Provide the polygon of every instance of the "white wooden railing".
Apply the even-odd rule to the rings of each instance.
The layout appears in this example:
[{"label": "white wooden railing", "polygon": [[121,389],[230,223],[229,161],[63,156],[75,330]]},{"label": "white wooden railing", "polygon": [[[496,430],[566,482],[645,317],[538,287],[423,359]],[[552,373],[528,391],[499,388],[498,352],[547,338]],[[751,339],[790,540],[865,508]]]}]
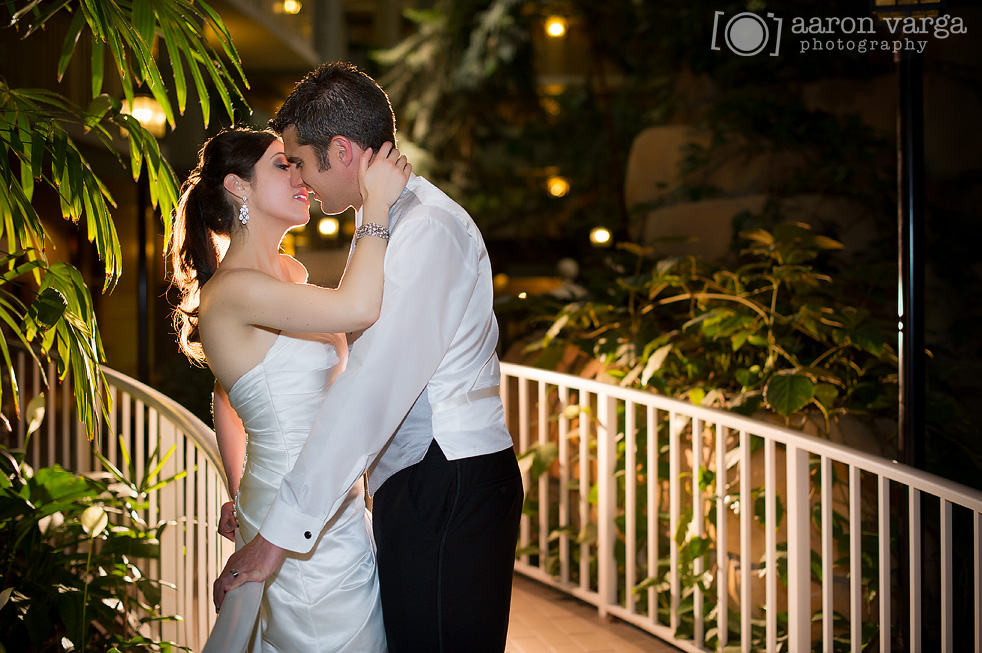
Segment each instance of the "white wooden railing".
[{"label": "white wooden railing", "polygon": [[[910,651],[982,652],[982,493],[908,467],[831,442],[735,415],[648,393],[512,364],[502,364],[502,394],[509,423],[520,453],[536,447],[557,457],[536,480],[526,468],[527,513],[522,522],[517,570],[597,606],[600,613],[620,618],[688,650],[783,651],[891,650],[892,638],[905,643]],[[787,584],[771,572],[787,561]],[[864,635],[863,624],[876,626]],[[763,510],[750,509],[762,500]]]},{"label": "white wooden railing", "polygon": [[[519,451],[554,448],[556,459],[534,482],[526,470],[526,492],[534,511],[522,519],[518,571],[563,590],[690,652],[729,646],[743,651],[808,650],[891,650],[891,634],[909,643],[909,651],[982,652],[982,493],[881,458],[783,428],[656,395],[511,364],[502,364],[502,396]],[[110,423],[102,425],[101,451],[114,465],[121,455],[112,432],[120,436],[136,461],[143,461],[155,447],[174,451],[162,475],[187,470],[187,476],[161,489],[150,507],[150,519],[170,523],[161,540],[161,559],[148,573],[175,586],[164,590],[162,614],[182,616],[182,621],[157,624],[153,635],[199,650],[214,622],[210,586],[233,547],[216,533],[219,509],[227,496],[213,432],[181,406],[139,382],[107,369],[114,402]],[[48,392],[46,421],[30,443],[26,458],[34,467],[56,463],[78,472],[99,471],[100,465],[75,415],[70,383]],[[42,390],[25,357],[16,361],[25,401]],[[768,572],[786,560],[788,584]],[[696,539],[705,543],[706,554],[686,558]],[[24,443],[25,423],[14,424],[19,444]],[[762,521],[749,506],[762,500]],[[863,623],[876,625],[875,633],[863,635]]]},{"label": "white wooden railing", "polygon": [[[34,468],[56,464],[82,475],[102,471],[102,464],[92,452],[97,448],[112,464],[122,468],[121,440],[139,469],[157,447],[163,455],[174,449],[160,473],[166,479],[185,469],[187,475],[150,494],[149,514],[143,515],[149,524],[167,523],[160,537],[161,558],[142,570],[151,578],[162,580],[161,615],[181,617],[179,621],[154,622],[148,635],[200,651],[216,619],[212,598],[212,583],[235,546],[216,533],[221,505],[228,500],[222,465],[213,431],[187,409],[148,386],[111,369],[102,368],[110,385],[113,409],[108,423],[100,423],[98,445],[89,441],[76,414],[70,380],[45,392],[45,419],[39,431],[30,439],[25,458]],[[41,392],[41,380],[27,354],[18,351],[14,363],[23,394],[23,405]],[[26,417],[23,413],[13,425],[18,448],[25,443]],[[53,363],[47,366],[47,379],[57,379]]]}]

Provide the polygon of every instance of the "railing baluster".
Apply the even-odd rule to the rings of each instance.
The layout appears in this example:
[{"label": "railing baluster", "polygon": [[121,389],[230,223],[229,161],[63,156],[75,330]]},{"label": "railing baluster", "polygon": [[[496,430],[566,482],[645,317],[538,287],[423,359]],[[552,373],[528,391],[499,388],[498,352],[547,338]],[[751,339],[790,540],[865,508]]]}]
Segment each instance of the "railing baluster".
[{"label": "railing baluster", "polygon": [[111,404],[109,420],[107,424],[104,438],[105,440],[106,458],[115,467],[119,467],[117,452],[118,442],[115,436],[118,431],[117,421],[119,412],[118,403],[118,390],[115,386],[111,386],[109,391]]},{"label": "railing baluster", "polygon": [[184,494],[184,527],[185,545],[182,565],[184,573],[182,592],[184,600],[181,614],[184,618],[185,641],[195,641],[194,622],[192,618],[194,611],[194,567],[192,563],[194,559],[196,544],[195,514],[194,510],[195,476],[194,471],[196,464],[195,456],[196,450],[191,440],[181,436],[184,441],[184,469],[188,470],[188,474],[181,482]]},{"label": "railing baluster", "polygon": [[615,553],[616,529],[614,524],[617,514],[617,478],[616,474],[618,421],[617,399],[605,394],[597,394],[597,467],[598,501],[597,509],[598,531],[597,557],[598,561],[598,592],[600,596],[600,615],[606,617],[609,606],[618,604],[617,562]]},{"label": "railing baluster", "polygon": [[[220,486],[221,481],[217,474],[211,474],[206,487],[207,496],[205,529],[207,564],[208,568],[214,570],[215,576],[219,574],[223,568],[221,553],[221,542],[225,539],[217,534],[220,511],[219,497],[224,493],[226,488]],[[213,609],[208,609],[208,629],[210,632],[218,616]],[[208,602],[209,607],[213,607],[210,597],[211,588],[207,586],[204,600]]]},{"label": "railing baluster", "polygon": [[[40,431],[36,431],[31,438],[31,456],[33,467],[36,469],[42,466],[41,449],[41,435]],[[32,380],[31,384],[32,392],[31,398],[38,396],[41,391],[40,374],[37,369],[32,368]],[[22,416],[27,419],[31,419],[31,415],[25,415],[26,401],[22,407]]]},{"label": "railing baluster", "polygon": [[862,610],[861,579],[861,483],[860,469],[854,465],[849,466],[849,527],[850,549],[849,553],[850,567],[850,611],[851,651],[861,651]]},{"label": "railing baluster", "polygon": [[974,607],[974,625],[975,653],[982,653],[982,514],[975,513],[973,519],[973,581],[974,595],[973,599]]},{"label": "railing baluster", "polygon": [[[703,467],[702,456],[703,450],[702,434],[703,422],[700,418],[692,419],[691,447],[692,455],[692,473],[691,477],[692,497],[692,531],[694,538],[701,539],[705,533],[705,519],[703,495],[700,479],[701,471]],[[704,645],[705,638],[704,595],[701,586],[697,583],[694,589],[694,640],[700,646]],[[695,578],[700,578],[704,571],[705,556],[698,556],[693,561],[693,573]]]},{"label": "railing baluster", "polygon": [[[160,519],[167,522],[161,538],[161,578],[177,580],[181,543],[179,532],[177,491],[173,483],[161,489],[159,495]],[[172,425],[165,421],[160,421],[160,435],[161,455],[171,454],[161,470],[161,480],[173,476],[177,471],[177,451],[170,451],[176,443],[176,434]],[[161,603],[163,614],[173,615],[179,611],[179,599],[176,589],[163,588]],[[175,640],[179,634],[176,622],[170,621],[162,624],[162,636],[166,639]],[[156,411],[151,409],[151,421],[158,422]]]},{"label": "railing baluster", "polygon": [[570,524],[569,487],[570,479],[569,456],[569,420],[565,410],[569,403],[569,389],[564,386],[558,386],[557,390],[559,398],[561,414],[559,419],[558,432],[558,447],[560,479],[559,504],[559,525],[561,532],[559,543],[560,573],[561,582],[566,586],[570,581],[570,537],[566,531]]},{"label": "railing baluster", "polygon": [[717,572],[717,618],[718,648],[721,649],[728,644],[728,600],[727,583],[723,580],[728,578],[728,531],[727,527],[728,507],[726,503],[728,474],[725,457],[725,448],[726,430],[721,423],[717,423],[715,437],[716,450],[715,455],[716,479],[715,485],[716,491],[716,526]]},{"label": "railing baluster", "polygon": [[[912,487],[908,487],[909,537],[909,579],[910,647],[910,651],[922,651],[921,603],[922,577],[921,502],[920,492]],[[976,541],[976,556],[978,556],[978,541]],[[975,627],[978,629],[978,620]]]},{"label": "railing baluster", "polygon": [[[578,401],[580,406],[579,421],[579,505],[580,529],[584,529],[589,522],[589,507],[588,496],[590,484],[589,465],[589,420],[587,416],[590,405],[589,394],[580,390],[578,394]],[[590,569],[589,546],[585,541],[580,544],[579,587],[582,591],[590,591]]]},{"label": "railing baluster", "polygon": [[941,537],[941,581],[942,653],[956,653],[953,629],[953,599],[952,576],[953,571],[952,538],[952,504],[945,499],[941,499],[940,531]]},{"label": "railing baluster", "polygon": [[768,438],[765,443],[765,510],[766,584],[766,649],[768,653],[775,653],[777,645],[777,574],[776,564],[777,558],[777,530],[778,526],[776,516],[776,443]]},{"label": "railing baluster", "polygon": [[211,481],[213,474],[210,463],[206,455],[201,452],[198,456],[198,472],[196,476],[195,508],[196,524],[196,550],[194,560],[196,564],[195,581],[195,592],[197,599],[197,605],[195,641],[200,643],[205,641],[210,628],[206,628],[208,620],[210,590],[209,583],[210,577],[218,571],[209,574],[209,570],[214,568],[207,565],[207,553],[209,537],[208,529],[206,496],[207,486]]},{"label": "railing baluster", "polygon": [[132,460],[136,460],[134,444],[135,438],[131,425],[132,415],[132,401],[130,395],[125,392],[121,392],[118,398],[121,417],[121,423],[119,426],[119,434]]},{"label": "railing baluster", "polygon": [[789,651],[807,651],[811,650],[810,633],[811,607],[810,603],[811,591],[810,503],[808,487],[809,477],[809,460],[807,452],[793,445],[788,445],[786,450],[787,490],[787,502],[786,513],[788,521],[787,531],[789,630]]},{"label": "railing baluster", "polygon": [[[647,462],[647,519],[648,577],[657,577],[659,570],[658,558],[659,550],[659,539],[660,481],[658,471],[658,424],[657,409],[649,405],[646,410],[647,426],[646,432]],[[658,614],[658,595],[654,587],[648,587],[648,597],[649,617],[652,623],[659,623]]]},{"label": "railing baluster", "polygon": [[749,652],[751,645],[752,592],[751,585],[751,532],[753,508],[753,502],[751,490],[751,469],[750,434],[743,429],[740,433],[740,532],[741,549],[740,558],[741,580],[741,650]]},{"label": "railing baluster", "polygon": [[636,571],[637,551],[637,534],[636,511],[633,507],[637,505],[637,466],[636,457],[637,449],[635,404],[631,402],[625,402],[625,522],[626,556],[625,565],[625,606],[632,614],[636,610],[636,598],[634,590],[637,583]]},{"label": "railing baluster", "polygon": [[890,579],[891,574],[890,553],[890,512],[889,481],[881,474],[878,478],[878,532],[879,576],[878,596],[879,608],[879,621],[881,629],[880,646],[881,653],[890,653],[891,614],[890,609],[891,596]]},{"label": "railing baluster", "polygon": [[[155,411],[139,402],[141,415],[146,410],[145,424],[147,431],[148,455],[156,451],[158,457],[155,463],[159,461],[166,453],[161,444],[159,426]],[[159,525],[163,520],[160,508],[159,493],[155,492],[150,494],[148,502],[148,523],[152,525]],[[156,578],[163,578],[161,560],[152,560],[150,564],[151,575]],[[160,637],[163,627],[161,621],[155,621],[152,625],[151,631],[155,637]],[[161,558],[163,557],[164,549],[163,539],[161,539]],[[152,471],[151,467],[148,472]]]},{"label": "railing baluster", "polygon": [[822,456],[820,469],[821,479],[821,523],[822,579],[822,614],[823,620],[822,629],[823,653],[832,653],[834,646],[834,574],[833,563],[835,559],[832,518],[833,511],[832,482],[832,461],[826,456]]},{"label": "railing baluster", "polygon": [[[548,485],[550,480],[550,474],[547,468],[538,479],[538,492],[539,506],[538,525],[539,565],[541,569],[549,569],[549,517],[550,513]],[[539,382],[538,387],[537,407],[538,423],[538,443],[541,451],[548,443],[548,420],[547,384]]]},{"label": "railing baluster", "polygon": [[[521,379],[518,385],[519,427],[519,450],[523,452],[527,451],[530,444],[529,427],[528,380]],[[529,564],[529,556],[527,552],[530,538],[530,516],[522,514],[520,525],[519,547],[523,552],[520,558],[522,564]],[[524,471],[522,475],[523,485],[527,497],[531,491],[529,471]]]},{"label": "railing baluster", "polygon": [[671,603],[670,614],[670,627],[673,633],[678,632],[679,622],[679,616],[678,612],[681,591],[678,567],[680,552],[676,537],[676,533],[679,525],[681,506],[680,475],[680,457],[681,453],[679,420],[674,412],[669,412],[669,463],[670,487],[669,492],[670,528],[669,532],[670,562],[669,574],[670,578]]}]

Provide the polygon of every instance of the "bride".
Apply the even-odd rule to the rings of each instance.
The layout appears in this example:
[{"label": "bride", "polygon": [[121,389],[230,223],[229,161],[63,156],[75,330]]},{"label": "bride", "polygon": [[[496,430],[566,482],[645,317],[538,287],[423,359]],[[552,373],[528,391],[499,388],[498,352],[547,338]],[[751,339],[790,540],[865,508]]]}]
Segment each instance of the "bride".
[{"label": "bride", "polygon": [[[300,262],[278,251],[285,232],[309,221],[309,192],[285,155],[282,142],[271,132],[232,128],[213,137],[201,149],[198,165],[184,185],[168,248],[173,267],[173,283],[182,295],[173,315],[182,350],[193,362],[206,362],[216,377],[215,406],[216,431],[233,502],[223,507],[220,531],[230,539],[236,526],[244,542],[254,539],[285,474],[291,469],[305,441],[324,396],[348,354],[344,332],[361,331],[379,317],[389,209],[407,183],[412,166],[387,142],[373,160],[369,149],[359,163],[359,183],[364,202],[364,222],[356,233],[357,246],[338,290],[307,285],[307,272]],[[311,553],[289,555],[263,586],[259,621],[246,612],[245,623],[233,624],[226,602],[208,649],[279,651],[353,651],[373,653],[386,651],[371,528],[361,485],[356,483],[337,515],[326,525]]]}]

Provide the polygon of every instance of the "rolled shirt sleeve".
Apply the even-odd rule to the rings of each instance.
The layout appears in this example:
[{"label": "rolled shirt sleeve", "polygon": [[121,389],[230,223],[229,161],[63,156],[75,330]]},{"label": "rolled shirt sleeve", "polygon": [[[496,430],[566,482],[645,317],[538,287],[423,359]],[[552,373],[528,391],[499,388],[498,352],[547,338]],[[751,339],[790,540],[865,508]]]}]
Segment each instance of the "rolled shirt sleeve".
[{"label": "rolled shirt sleeve", "polygon": [[453,340],[473,292],[478,273],[478,251],[472,239],[451,214],[428,205],[409,210],[393,230],[385,259],[383,299],[379,320],[362,335],[352,349],[345,369],[331,388],[292,471],[287,474],[259,532],[267,541],[288,550],[304,554],[312,548],[319,534],[354,485],[386,445],[442,361]]}]

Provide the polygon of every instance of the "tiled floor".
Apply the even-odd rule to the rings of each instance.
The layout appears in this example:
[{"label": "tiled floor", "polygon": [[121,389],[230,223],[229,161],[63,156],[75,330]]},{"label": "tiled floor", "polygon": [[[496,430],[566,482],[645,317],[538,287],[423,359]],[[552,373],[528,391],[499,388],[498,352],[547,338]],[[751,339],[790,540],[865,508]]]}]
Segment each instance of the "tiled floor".
[{"label": "tiled floor", "polygon": [[508,641],[506,653],[677,653],[678,649],[630,625],[617,621],[609,622],[600,616],[594,607],[586,605],[574,598],[516,574],[514,584]]}]

